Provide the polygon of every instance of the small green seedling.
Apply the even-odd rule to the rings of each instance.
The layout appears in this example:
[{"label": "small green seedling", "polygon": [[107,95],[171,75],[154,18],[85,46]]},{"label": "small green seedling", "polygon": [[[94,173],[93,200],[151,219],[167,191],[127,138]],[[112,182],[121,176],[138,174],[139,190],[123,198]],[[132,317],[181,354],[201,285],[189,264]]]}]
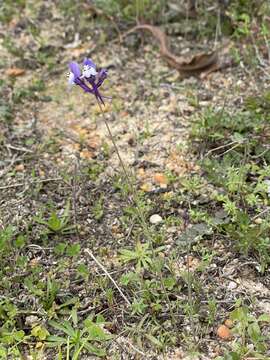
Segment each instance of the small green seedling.
[{"label": "small green seedling", "polygon": [[[141,244],[143,243],[138,242],[137,243],[134,250],[132,250],[124,249],[120,250],[120,260],[121,260],[125,263],[131,262],[135,262],[136,264],[136,269],[139,273],[142,268],[147,269],[152,265],[153,261],[153,252],[150,248],[149,243]],[[160,252],[163,248],[164,247],[160,247],[154,250],[155,254],[156,253]]]},{"label": "small green seedling", "polygon": [[78,328],[78,325],[74,324],[72,325],[69,321],[65,320],[61,322],[51,321],[49,323],[52,328],[58,331],[64,335],[52,335],[47,338],[47,345],[50,347],[56,347],[60,348],[65,347],[67,355],[66,359],[70,359],[69,355],[71,355],[72,360],[78,360],[80,354],[83,350],[90,354],[102,357],[106,355],[106,351],[104,349],[97,345],[97,343],[102,343],[111,339],[111,335],[106,334],[102,327],[102,324],[98,320],[94,322],[89,318],[84,321],[84,325],[82,329]]},{"label": "small green seedling", "polygon": [[73,224],[72,226],[68,225],[68,224],[70,220],[70,203],[68,202],[66,206],[63,215],[60,217],[54,210],[51,214],[48,220],[43,220],[42,218],[38,217],[35,218],[36,222],[38,222],[38,223],[46,226],[48,234],[49,233],[56,233],[65,234],[70,233],[74,228]]}]

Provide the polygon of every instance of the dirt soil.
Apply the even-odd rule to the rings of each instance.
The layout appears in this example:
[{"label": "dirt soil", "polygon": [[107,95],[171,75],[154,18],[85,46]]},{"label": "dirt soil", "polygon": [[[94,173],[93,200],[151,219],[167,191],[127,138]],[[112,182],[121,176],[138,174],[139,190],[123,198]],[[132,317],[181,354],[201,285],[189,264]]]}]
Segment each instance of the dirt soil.
[{"label": "dirt soil", "polygon": [[[36,37],[29,30],[30,17],[16,17],[0,27],[1,77],[4,82],[4,98],[14,106],[12,120],[0,121],[0,194],[0,229],[10,224],[16,228],[15,235],[25,234],[27,241],[25,247],[17,252],[17,256],[24,255],[27,260],[22,272],[15,259],[10,262],[14,265],[11,277],[6,274],[4,280],[12,282],[12,288],[2,286],[1,298],[8,297],[21,309],[30,310],[45,323],[49,316],[42,314],[38,295],[26,289],[25,280],[32,268],[36,268],[41,282],[45,282],[49,273],[62,284],[57,301],[58,305],[70,296],[79,298],[78,314],[82,320],[89,312],[100,313],[112,324],[108,331],[118,336],[108,349],[108,358],[138,359],[143,358],[188,359],[187,346],[166,348],[161,356],[155,347],[135,340],[139,317],[131,316],[122,297],[115,291],[113,304],[108,304],[95,279],[104,277],[100,268],[83,250],[87,248],[96,255],[114,278],[119,279],[128,267],[119,262],[118,254],[120,249],[134,245],[133,224],[123,226],[124,209],[128,204],[116,188],[123,185],[120,178],[122,174],[117,155],[110,141],[100,110],[93,97],[83,93],[79,87],[68,88],[66,75],[71,59],[80,62],[86,57],[91,57],[99,67],[107,67],[109,76],[102,89],[102,93],[113,98],[107,102],[104,111],[124,162],[136,177],[136,185],[145,196],[151,209],[147,221],[153,213],[160,215],[164,223],[157,225],[163,235],[163,257],[174,253],[172,267],[176,276],[187,269],[186,252],[181,251],[176,255],[183,226],[164,222],[171,214],[183,218],[186,208],[178,202],[168,208],[164,205],[166,198],[172,198],[181,191],[181,183],[167,181],[168,177],[203,176],[189,138],[192,120],[209,106],[220,109],[225,106],[233,114],[242,107],[243,99],[270,86],[270,78],[261,71],[250,71],[241,62],[211,73],[206,78],[194,77],[184,78],[164,62],[150,36],[146,36],[136,49],[126,41],[120,44],[116,39],[101,40],[111,24],[95,26],[94,21],[89,25],[89,34],[76,39],[68,33],[68,27],[58,7],[51,3],[39,8],[35,14],[40,32]],[[248,301],[254,314],[270,313],[270,293],[269,270],[262,276],[256,269],[256,260],[235,254],[219,239],[208,241],[206,237],[204,245],[216,253],[207,268],[197,274],[201,288],[199,318],[203,323],[208,299],[215,297],[218,309],[217,321],[194,335],[201,351],[198,359],[213,359],[222,353],[233,339],[225,340],[217,336],[217,327],[225,321],[239,297]],[[70,224],[77,224],[77,231],[68,231],[53,237],[45,232],[39,220],[47,219],[53,208],[62,216],[69,202],[70,209]],[[80,244],[81,250],[77,257],[65,258],[55,254],[54,247],[59,243]],[[175,37],[172,42],[179,51],[197,46],[186,40]],[[80,281],[76,274],[77,264],[85,264],[90,273],[86,281]],[[189,319],[179,312],[178,330],[190,333]],[[195,272],[201,260],[193,253],[189,259],[191,272]],[[179,301],[187,298],[186,288],[183,284],[176,295]],[[206,183],[198,201],[210,194],[213,189]],[[37,84],[44,82],[44,89],[32,89],[28,94],[21,91]],[[8,49],[4,41],[7,35],[12,39],[12,47]],[[51,350],[43,354],[43,359],[54,359]],[[231,55],[222,53],[221,62]],[[130,331],[121,332],[129,326]],[[101,208],[96,205],[100,200]]]}]

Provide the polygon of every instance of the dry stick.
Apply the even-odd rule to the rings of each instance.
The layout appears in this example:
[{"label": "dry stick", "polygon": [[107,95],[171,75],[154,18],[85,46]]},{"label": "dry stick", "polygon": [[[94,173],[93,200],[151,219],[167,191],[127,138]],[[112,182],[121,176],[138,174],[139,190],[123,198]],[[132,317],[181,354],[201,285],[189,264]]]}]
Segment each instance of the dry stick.
[{"label": "dry stick", "polygon": [[[118,337],[120,337],[120,335],[118,335],[117,338],[113,339],[113,340],[121,350],[125,352],[126,354],[131,355],[131,352],[122,345],[124,344],[122,344],[118,341],[117,340]],[[125,343],[129,345],[134,351],[141,355],[146,356],[146,354],[142,351],[134,346],[131,342],[126,339],[125,338]]]},{"label": "dry stick", "polygon": [[[141,222],[141,224],[151,246],[152,254],[154,254],[153,242],[154,242],[151,234],[146,223],[145,218],[138,203],[138,199],[134,185],[131,181],[124,163],[119,152],[118,147],[115,140],[105,116],[103,109],[99,100],[97,99],[98,104],[106,127],[111,141],[112,141],[115,150],[121,166],[123,170],[125,178],[130,190],[132,191],[132,199],[135,204],[138,205],[136,208],[138,214]],[[159,276],[160,282],[168,303],[169,309],[171,316],[171,320],[177,332],[177,328],[173,312],[171,305],[164,283],[162,272],[158,271],[157,275]]]},{"label": "dry stick", "polygon": [[137,348],[130,342],[126,339],[126,341],[131,348],[136,352],[143,356],[146,356],[146,354],[142,351]]},{"label": "dry stick", "polygon": [[221,19],[220,8],[218,8],[217,15],[217,20],[216,29],[215,38],[214,47],[215,49],[218,42],[218,39],[221,35]]},{"label": "dry stick", "polygon": [[5,146],[6,148],[18,151],[30,153],[33,153],[33,150],[28,149],[23,147],[17,147],[10,144],[6,144]]},{"label": "dry stick", "polygon": [[120,288],[116,282],[108,272],[105,268],[97,259],[89,249],[85,249],[84,251],[93,259],[98,266],[102,269],[105,274],[111,281],[114,285],[120,294],[129,306],[131,306],[131,304],[127,297],[125,295]]},{"label": "dry stick", "polygon": [[268,208],[265,209],[261,212],[253,217],[252,220],[254,220],[261,216],[262,215],[266,213],[270,210],[269,206]]},{"label": "dry stick", "polygon": [[207,157],[212,153],[216,151],[224,148],[235,144],[239,144],[239,141],[232,141],[234,142],[230,142],[230,143],[219,146],[208,151],[204,156],[205,157]]},{"label": "dry stick", "polygon": [[[36,180],[32,181],[31,184],[42,183],[54,181],[60,181],[64,179],[61,178],[47,178],[49,179],[44,179]],[[1,190],[12,188],[24,186],[27,184],[25,183],[16,183],[18,184],[14,184],[3,186],[1,186],[0,189]]]}]

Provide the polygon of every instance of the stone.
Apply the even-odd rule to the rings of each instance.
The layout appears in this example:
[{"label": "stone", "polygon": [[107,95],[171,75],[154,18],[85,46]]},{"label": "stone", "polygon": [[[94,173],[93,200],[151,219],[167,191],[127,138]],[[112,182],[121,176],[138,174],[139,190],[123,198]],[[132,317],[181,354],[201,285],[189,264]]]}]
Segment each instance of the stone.
[{"label": "stone", "polygon": [[153,214],[150,218],[150,223],[155,225],[158,224],[163,221],[162,217],[161,216],[157,214]]}]

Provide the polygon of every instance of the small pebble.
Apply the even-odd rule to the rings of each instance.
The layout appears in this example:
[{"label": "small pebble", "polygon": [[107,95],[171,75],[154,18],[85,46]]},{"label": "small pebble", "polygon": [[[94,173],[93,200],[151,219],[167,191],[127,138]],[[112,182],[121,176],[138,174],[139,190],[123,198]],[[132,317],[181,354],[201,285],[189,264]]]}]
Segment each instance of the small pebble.
[{"label": "small pebble", "polygon": [[25,324],[30,326],[32,327],[37,324],[39,323],[39,319],[38,317],[33,315],[30,315],[26,317],[25,320]]},{"label": "small pebble", "polygon": [[150,218],[150,223],[153,224],[158,224],[163,221],[162,217],[161,216],[157,214],[153,214]]},{"label": "small pebble", "polygon": [[238,284],[233,281],[230,281],[228,285],[228,289],[231,290],[232,290],[236,289],[238,285],[236,285]]}]

